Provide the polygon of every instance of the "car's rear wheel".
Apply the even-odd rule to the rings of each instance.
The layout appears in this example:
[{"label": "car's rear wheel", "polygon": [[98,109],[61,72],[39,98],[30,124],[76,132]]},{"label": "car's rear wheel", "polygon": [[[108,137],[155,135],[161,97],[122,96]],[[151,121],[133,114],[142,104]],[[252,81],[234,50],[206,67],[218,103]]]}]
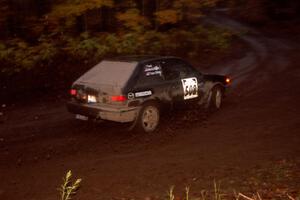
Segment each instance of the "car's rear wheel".
[{"label": "car's rear wheel", "polygon": [[148,133],[153,132],[156,130],[159,124],[160,118],[160,111],[159,106],[155,103],[146,103],[141,109],[138,116],[136,123],[136,127],[135,128],[140,131]]},{"label": "car's rear wheel", "polygon": [[223,99],[223,89],[219,86],[215,86],[210,92],[209,104],[209,108],[211,111],[215,111],[220,109],[222,105]]}]

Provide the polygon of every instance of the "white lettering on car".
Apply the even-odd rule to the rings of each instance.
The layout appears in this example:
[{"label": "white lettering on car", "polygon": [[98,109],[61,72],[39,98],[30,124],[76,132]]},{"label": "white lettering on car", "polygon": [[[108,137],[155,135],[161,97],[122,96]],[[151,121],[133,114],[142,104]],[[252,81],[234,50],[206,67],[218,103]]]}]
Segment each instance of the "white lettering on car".
[{"label": "white lettering on car", "polygon": [[148,96],[152,95],[152,91],[148,90],[150,91],[144,91],[135,93],[135,97],[141,97]]},{"label": "white lettering on car", "polygon": [[192,77],[190,78],[186,78],[181,80],[182,82],[183,89],[184,93],[184,100],[190,99],[198,97],[198,84],[197,79],[196,77]]},{"label": "white lettering on car", "polygon": [[144,71],[146,75],[146,76],[159,75],[161,76],[162,74],[161,68],[160,66],[146,65]]},{"label": "white lettering on car", "polygon": [[160,67],[158,66],[146,65],[145,72],[153,71],[157,71],[160,70]]},{"label": "white lettering on car", "polygon": [[151,71],[153,72],[148,72],[147,71],[146,76],[157,75],[161,75],[161,71]]}]

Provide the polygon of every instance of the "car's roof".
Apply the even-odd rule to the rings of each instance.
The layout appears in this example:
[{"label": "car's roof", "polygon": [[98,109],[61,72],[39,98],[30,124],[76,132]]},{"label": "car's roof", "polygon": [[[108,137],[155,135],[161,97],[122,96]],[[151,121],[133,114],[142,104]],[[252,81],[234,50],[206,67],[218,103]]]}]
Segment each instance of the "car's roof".
[{"label": "car's roof", "polygon": [[179,59],[179,58],[171,56],[167,56],[153,55],[132,55],[128,56],[122,56],[111,59],[107,59],[107,60],[116,61],[133,62],[137,62],[139,63],[149,61],[160,59],[167,59],[174,58]]}]

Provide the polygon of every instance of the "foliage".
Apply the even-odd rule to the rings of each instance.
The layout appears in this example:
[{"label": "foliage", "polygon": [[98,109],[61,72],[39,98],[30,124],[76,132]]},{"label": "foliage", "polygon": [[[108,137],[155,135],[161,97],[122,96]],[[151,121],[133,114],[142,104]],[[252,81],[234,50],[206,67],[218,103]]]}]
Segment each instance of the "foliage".
[{"label": "foliage", "polygon": [[60,4],[54,5],[52,12],[49,14],[51,17],[58,18],[63,18],[73,16],[79,16],[83,14],[89,10],[96,9],[106,6],[107,7],[112,7],[113,5],[113,1],[111,0],[83,0],[85,1],[79,0],[67,0]]},{"label": "foliage", "polygon": [[229,30],[212,27],[210,28],[204,28],[203,26],[199,25],[195,27],[193,32],[194,32],[196,36],[194,37],[198,39],[197,43],[198,42],[202,47],[220,49],[224,49],[228,48],[230,44],[230,40],[232,39],[233,35],[234,34],[230,31]]},{"label": "foliage", "polygon": [[156,19],[160,25],[169,24],[175,24],[179,22],[180,21],[180,17],[178,11],[176,10],[171,9],[168,9],[164,10],[158,11],[155,13]]},{"label": "foliage", "polygon": [[[13,1],[3,0],[0,4],[0,29],[6,31],[0,32],[0,78],[4,85],[14,85],[11,76],[20,81],[19,85],[24,86],[23,79],[27,81],[28,88],[37,86],[54,85],[67,80],[71,80],[78,76],[77,72],[82,72],[106,57],[128,54],[150,54],[175,55],[195,57],[206,49],[223,50],[229,47],[232,36],[230,32],[211,27],[205,27],[200,25],[199,17],[203,16],[203,10],[215,6],[218,0],[172,0],[168,1],[164,0],[126,0],[122,1],[110,0],[85,0],[23,1],[17,0]],[[35,83],[38,78],[40,82]]]},{"label": "foliage", "polygon": [[109,50],[109,48],[105,45],[101,44],[98,38],[92,37],[86,32],[82,33],[78,39],[75,39],[71,38],[67,40],[66,48],[66,52],[71,58],[81,60],[92,60],[96,58],[100,58],[107,54]]},{"label": "foliage", "polygon": [[14,39],[4,43],[0,43],[0,62],[2,63],[1,72],[7,74],[11,74],[20,72],[24,70],[32,70],[39,67],[48,66],[52,65],[55,60],[60,56],[68,58],[67,60],[71,60],[88,63],[94,63],[105,57],[113,55],[138,54],[149,54],[178,55],[176,54],[184,55],[195,56],[204,49],[211,49],[222,50],[228,48],[232,37],[232,33],[228,31],[214,28],[206,28],[200,25],[189,31],[182,29],[172,29],[166,32],[148,31],[129,32],[124,34],[91,34],[87,32],[82,33],[79,37],[69,37],[61,36],[60,41],[49,36],[42,36],[34,46],[25,41],[20,39]]},{"label": "foliage", "polygon": [[2,73],[11,74],[25,70],[30,70],[35,67],[49,65],[54,59],[54,58],[58,53],[58,49],[54,45],[54,44],[48,41],[44,38],[41,38],[38,44],[34,46],[30,46],[27,42],[19,39],[15,39],[8,42],[8,44],[0,44],[0,62],[3,63],[1,70]]},{"label": "foliage", "polygon": [[145,30],[146,27],[149,26],[149,22],[148,19],[143,16],[140,15],[140,11],[138,9],[132,8],[133,9],[128,9],[126,12],[120,13],[117,14],[117,18],[123,25],[127,30],[134,31],[140,31]]},{"label": "foliage", "polygon": [[178,12],[183,23],[185,24],[198,19],[198,18],[203,16],[202,9],[206,8],[215,7],[217,2],[220,0],[204,0],[200,1],[190,0],[175,0],[173,3],[173,9],[177,11]]},{"label": "foliage", "polygon": [[53,5],[52,11],[46,14],[45,17],[45,23],[55,32],[61,32],[70,31],[74,29],[78,28],[78,20],[79,18],[84,16],[84,24],[83,22],[80,28],[87,32],[86,27],[88,22],[86,16],[88,13],[94,10],[100,9],[104,7],[110,7],[110,8],[114,6],[114,1],[112,0],[83,0],[85,1],[79,0],[66,0],[60,2],[62,3],[54,4]]}]

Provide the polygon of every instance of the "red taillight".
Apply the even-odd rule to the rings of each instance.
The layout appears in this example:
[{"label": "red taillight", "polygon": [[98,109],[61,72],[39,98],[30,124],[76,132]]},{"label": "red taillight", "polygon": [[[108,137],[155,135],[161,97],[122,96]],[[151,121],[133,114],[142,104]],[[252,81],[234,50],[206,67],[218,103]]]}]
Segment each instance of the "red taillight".
[{"label": "red taillight", "polygon": [[74,96],[77,94],[77,90],[73,89],[71,89],[70,92],[71,95]]},{"label": "red taillight", "polygon": [[118,96],[111,96],[111,100],[114,101],[121,102],[126,101],[126,96],[120,95]]}]

